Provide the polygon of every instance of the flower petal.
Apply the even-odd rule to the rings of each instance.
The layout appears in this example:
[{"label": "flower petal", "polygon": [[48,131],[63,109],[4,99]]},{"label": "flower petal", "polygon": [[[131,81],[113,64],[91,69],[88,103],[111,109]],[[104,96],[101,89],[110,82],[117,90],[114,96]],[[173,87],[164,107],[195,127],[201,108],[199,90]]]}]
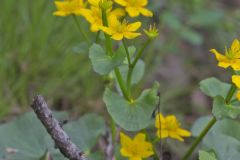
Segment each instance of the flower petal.
[{"label": "flower petal", "polygon": [[221,67],[226,68],[230,66],[231,64],[230,60],[225,56],[221,54],[215,49],[211,49],[210,51],[215,54],[217,60],[219,61],[218,66]]},{"label": "flower petal", "polygon": [[118,41],[123,39],[123,34],[121,33],[115,33],[110,37],[113,39]]},{"label": "flower petal", "polygon": [[130,31],[135,31],[141,27],[141,22],[134,22],[136,23],[132,23],[127,26],[127,30]]},{"label": "flower petal", "polygon": [[240,75],[233,75],[232,77],[232,81],[239,89],[240,87]]},{"label": "flower petal", "polygon": [[138,133],[134,138],[134,141],[143,142],[145,141],[146,135],[142,133]]},{"label": "flower petal", "polygon": [[126,6],[127,5],[127,1],[125,0],[115,0],[115,2],[122,6]]},{"label": "flower petal", "polygon": [[240,102],[240,91],[238,91],[236,97],[237,95],[237,98]]},{"label": "flower petal", "polygon": [[128,39],[133,39],[141,35],[140,33],[126,32],[124,33],[124,37],[126,37]]},{"label": "flower petal", "polygon": [[136,7],[126,7],[126,11],[127,11],[130,17],[135,17],[139,16],[140,13]]},{"label": "flower petal", "polygon": [[153,15],[153,13],[149,10],[145,8],[140,8],[139,10],[141,14],[147,17],[152,17]]},{"label": "flower petal", "polygon": [[188,131],[180,128],[179,129],[178,128],[176,132],[181,136],[186,137],[187,137],[191,136],[191,132]]}]

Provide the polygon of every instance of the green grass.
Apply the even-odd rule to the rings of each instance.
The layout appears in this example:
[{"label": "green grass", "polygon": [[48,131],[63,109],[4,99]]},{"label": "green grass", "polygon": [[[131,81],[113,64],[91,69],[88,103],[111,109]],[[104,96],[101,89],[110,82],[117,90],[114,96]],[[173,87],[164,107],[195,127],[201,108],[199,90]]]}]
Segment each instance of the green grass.
[{"label": "green grass", "polygon": [[6,114],[13,107],[19,107],[24,110],[28,108],[33,96],[37,94],[43,94],[53,104],[55,104],[63,99],[70,105],[84,104],[89,98],[91,99],[98,94],[99,88],[103,87],[100,83],[95,82],[100,79],[100,77],[93,73],[86,53],[79,54],[72,50],[73,47],[80,44],[82,40],[76,26],[71,18],[54,17],[52,14],[55,9],[53,1],[43,0],[24,0],[20,2],[13,0],[6,0],[1,3],[0,10],[0,115]]}]

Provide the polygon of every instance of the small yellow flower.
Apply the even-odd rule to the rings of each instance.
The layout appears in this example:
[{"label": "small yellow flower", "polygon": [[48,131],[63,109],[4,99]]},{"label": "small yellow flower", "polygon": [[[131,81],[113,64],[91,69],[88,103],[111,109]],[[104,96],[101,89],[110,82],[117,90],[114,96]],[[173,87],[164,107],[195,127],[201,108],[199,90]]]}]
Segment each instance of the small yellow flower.
[{"label": "small yellow flower", "polygon": [[149,10],[145,8],[148,3],[148,0],[115,0],[115,2],[122,6],[124,6],[126,10],[130,16],[131,17],[136,17],[140,15],[138,14],[141,14],[148,17],[152,17],[153,15],[153,13]]},{"label": "small yellow flower", "polygon": [[180,140],[180,141],[184,141],[185,140],[181,137],[187,137],[191,136],[191,133],[188,131],[181,128],[180,129],[180,124],[177,120],[175,116],[173,115],[166,116],[166,119],[161,113],[156,116],[156,118],[155,125],[158,130],[157,133],[158,137],[162,138],[166,138],[168,137]]},{"label": "small yellow flower", "polygon": [[[232,81],[236,86],[239,90],[240,88],[240,76],[238,75],[233,75],[232,77]],[[240,101],[240,89],[237,93],[237,95],[236,95],[238,100]]]},{"label": "small yellow flower", "polygon": [[156,27],[155,23],[154,25],[150,25],[149,30],[146,30],[144,29],[145,34],[150,38],[152,39],[158,36],[159,35],[158,30]]},{"label": "small yellow flower", "polygon": [[115,40],[122,40],[124,37],[128,39],[132,39],[137,37],[138,36],[142,34],[135,32],[141,26],[141,22],[137,22],[129,24],[128,24],[126,20],[124,20],[121,22],[118,20],[116,16],[111,16],[109,20],[109,27],[102,27],[102,30],[106,33],[112,36],[110,37]]},{"label": "small yellow flower", "polygon": [[211,49],[210,51],[215,54],[217,60],[219,61],[218,66],[225,68],[231,67],[235,70],[240,70],[240,42],[236,39],[235,39],[232,44],[231,47],[232,48],[226,49],[225,54],[226,55],[224,55],[220,53],[215,49]]},{"label": "small yellow flower", "polygon": [[[102,19],[102,11],[100,7],[91,6],[90,9],[84,9],[83,15],[87,21],[91,24],[91,30],[92,32],[96,32],[100,30],[103,26]],[[120,9],[121,8],[117,8],[113,10],[110,10],[112,9],[107,10],[107,14],[108,18],[113,16],[120,17],[124,15],[124,10]]]},{"label": "small yellow flower", "polygon": [[85,8],[83,0],[65,0],[63,1],[55,1],[55,4],[57,8],[57,12],[56,10],[53,14],[56,16],[67,16],[72,14],[76,15],[80,15],[84,12],[83,11],[84,6]]},{"label": "small yellow flower", "polygon": [[129,160],[141,160],[144,158],[150,157],[150,156],[154,154],[152,144],[146,141],[146,135],[142,133],[138,133],[134,138],[135,139],[132,139],[123,133],[121,131],[120,135],[120,139],[121,147],[120,151],[122,156],[129,157]]}]

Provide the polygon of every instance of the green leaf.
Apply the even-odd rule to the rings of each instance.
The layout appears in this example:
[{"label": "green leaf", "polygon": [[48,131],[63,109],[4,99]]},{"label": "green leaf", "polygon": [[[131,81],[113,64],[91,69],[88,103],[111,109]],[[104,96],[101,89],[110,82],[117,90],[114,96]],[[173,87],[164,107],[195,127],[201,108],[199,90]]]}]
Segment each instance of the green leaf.
[{"label": "green leaf", "polygon": [[141,129],[146,128],[151,122],[151,116],[156,104],[157,98],[157,91],[159,87],[159,83],[155,83],[152,89],[148,89],[143,91],[142,93],[134,102],[130,102],[126,100],[122,97],[116,93],[112,92],[108,87],[105,91],[103,99],[107,107],[107,109],[109,113],[117,124],[124,129],[130,131],[137,131]]},{"label": "green leaf", "polygon": [[123,61],[125,57],[125,51],[123,47],[124,46],[120,46],[117,51],[116,51],[112,57],[107,55],[106,55],[104,50],[101,46],[97,44],[94,44],[90,47],[89,52],[89,57],[92,63],[93,68],[95,72],[100,74],[101,75],[105,75],[112,71],[113,69],[121,64],[122,64]]},{"label": "green leaf", "polygon": [[213,108],[212,112],[214,116],[218,119],[225,118],[225,117],[232,118],[237,118],[240,114],[240,106],[234,106],[231,104],[226,104],[224,98],[220,96],[218,96],[214,98],[213,104]]},{"label": "green leaf", "polygon": [[209,135],[205,137],[203,141],[205,147],[206,146],[208,149],[213,150],[214,150],[217,156],[218,160],[239,160],[240,154],[239,150],[240,146],[240,141],[239,141],[233,137],[228,136],[223,134],[212,131],[212,132],[208,134]]},{"label": "green leaf", "polygon": [[201,91],[205,93],[207,95],[211,97],[222,96],[222,97],[226,97],[227,94],[231,86],[229,84],[222,82],[219,80],[213,77],[206,79],[201,81],[200,83],[200,87]]},{"label": "green leaf", "polygon": [[191,129],[192,136],[197,137],[199,136],[202,130],[206,127],[208,123],[212,118],[212,116],[206,116],[199,118],[193,125]]},{"label": "green leaf", "polygon": [[[140,60],[136,63],[136,65],[132,73],[132,79],[131,84],[135,84],[139,82],[143,76],[144,74],[145,69],[145,65],[144,61]],[[129,70],[128,65],[129,64],[124,64],[119,67],[120,71],[122,74],[124,80],[126,81],[127,80],[128,68]]]},{"label": "green leaf", "polygon": [[[218,120],[206,135],[202,141],[202,143],[204,147],[215,152],[218,160],[239,160],[240,154],[239,147],[240,149],[240,134],[239,136],[240,128],[240,124],[238,120],[228,119],[221,119],[223,120]],[[202,117],[195,122],[192,131],[196,131],[196,127],[197,129],[198,127],[202,129],[206,126],[209,120],[209,116],[205,116],[207,117]],[[199,134],[200,133],[193,132],[193,136],[198,136]]]},{"label": "green leaf", "polygon": [[82,150],[86,151],[90,151],[91,147],[95,145],[96,141],[99,136],[104,134],[106,129],[105,128],[105,124],[103,118],[99,116],[96,114],[90,113],[92,114],[87,114],[82,116],[79,120],[72,122],[64,126],[64,130],[68,133],[73,142]]},{"label": "green leaf", "polygon": [[201,151],[200,149],[199,154],[199,160],[217,160],[215,154],[212,152]]},{"label": "green leaf", "polygon": [[[18,118],[12,122],[6,124],[0,125],[0,157],[6,157],[7,160],[39,160],[40,158],[44,158],[46,151],[52,156],[54,160],[66,160],[54,146],[53,141],[44,128],[33,112],[29,112]],[[102,118],[95,114],[87,114],[75,122],[70,122],[63,127],[69,135],[72,140],[80,148],[85,151],[89,151],[93,146],[100,135],[104,133],[105,129],[104,122]],[[67,119],[67,114],[65,113],[56,113],[58,119]],[[7,148],[13,149],[17,152],[13,153],[6,152]]]}]

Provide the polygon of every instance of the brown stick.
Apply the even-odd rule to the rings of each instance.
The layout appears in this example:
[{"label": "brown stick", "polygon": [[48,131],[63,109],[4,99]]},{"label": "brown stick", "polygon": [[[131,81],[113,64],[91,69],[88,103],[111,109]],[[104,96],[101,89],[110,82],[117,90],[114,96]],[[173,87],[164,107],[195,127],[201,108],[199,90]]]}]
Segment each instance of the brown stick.
[{"label": "brown stick", "polygon": [[45,127],[47,131],[55,142],[55,145],[65,157],[71,160],[87,160],[82,151],[79,150],[76,145],[72,142],[67,134],[62,128],[59,122],[56,120],[51,111],[48,107],[46,102],[42,96],[40,95],[39,95],[35,97],[33,102],[31,106],[36,114],[38,118],[42,123]]}]

